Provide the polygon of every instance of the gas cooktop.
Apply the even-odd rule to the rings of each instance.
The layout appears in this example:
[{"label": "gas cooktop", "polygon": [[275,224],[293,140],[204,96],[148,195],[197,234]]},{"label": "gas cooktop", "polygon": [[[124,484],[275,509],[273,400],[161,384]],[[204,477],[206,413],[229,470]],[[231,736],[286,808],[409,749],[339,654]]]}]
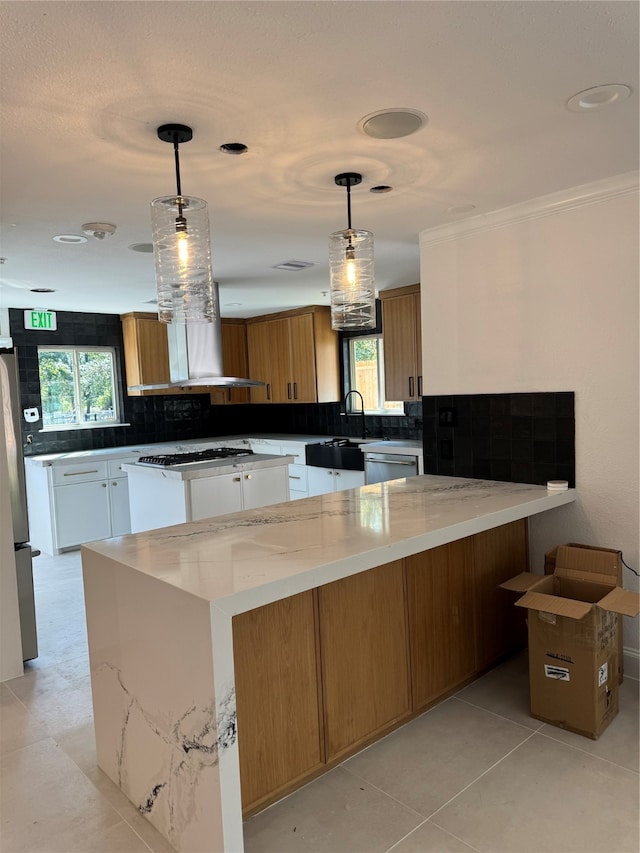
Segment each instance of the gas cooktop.
[{"label": "gas cooktop", "polygon": [[149,455],[139,457],[138,464],[148,465],[156,467],[167,467],[185,464],[204,462],[232,457],[252,455],[252,449],[220,447],[197,451],[177,453],[161,455]]}]

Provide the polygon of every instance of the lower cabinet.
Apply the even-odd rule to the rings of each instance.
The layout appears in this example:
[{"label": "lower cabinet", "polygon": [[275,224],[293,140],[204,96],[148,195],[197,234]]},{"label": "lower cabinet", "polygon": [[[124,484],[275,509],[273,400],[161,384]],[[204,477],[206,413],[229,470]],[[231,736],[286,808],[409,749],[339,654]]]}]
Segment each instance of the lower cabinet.
[{"label": "lower cabinet", "polygon": [[242,802],[245,815],[259,810],[425,709],[523,643],[520,622],[512,622],[513,598],[495,585],[527,566],[527,521],[522,520],[378,567],[234,617],[233,625]]},{"label": "lower cabinet", "polygon": [[342,469],[330,469],[313,466],[307,466],[308,496],[315,496],[362,486],[364,485],[364,472]]},{"label": "lower cabinet", "polygon": [[339,758],[409,715],[411,709],[408,658],[408,641],[403,564],[400,560],[352,576],[321,587],[318,591],[322,681],[327,761]]},{"label": "lower cabinet", "polygon": [[276,467],[191,480],[188,485],[191,510],[186,520],[194,521],[215,516],[287,501],[289,486],[287,466]]},{"label": "lower cabinet", "polygon": [[242,802],[244,813],[254,810],[263,803],[295,787],[296,780],[304,778],[324,764],[324,742],[319,695],[319,659],[316,596],[315,591],[309,591],[233,617],[233,623],[237,716]]},{"label": "lower cabinet", "polygon": [[406,559],[407,587],[413,694],[413,709],[418,711],[475,673],[476,632],[474,603],[473,548],[471,537],[411,556]]}]

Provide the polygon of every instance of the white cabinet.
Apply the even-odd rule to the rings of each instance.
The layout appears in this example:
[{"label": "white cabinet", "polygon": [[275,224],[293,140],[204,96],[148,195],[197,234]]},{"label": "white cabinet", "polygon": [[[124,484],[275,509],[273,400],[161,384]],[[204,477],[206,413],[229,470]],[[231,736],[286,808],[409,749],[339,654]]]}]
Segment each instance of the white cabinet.
[{"label": "white cabinet", "polygon": [[133,461],[138,455],[129,454],[105,459],[103,454],[88,454],[80,461],[62,461],[43,466],[28,462],[25,466],[31,540],[32,545],[49,554],[57,554],[63,549],[74,548],[86,542],[123,535],[130,532],[130,521],[127,477],[121,466],[126,461]]},{"label": "white cabinet", "polygon": [[307,466],[308,490],[308,496],[315,496],[347,489],[359,487],[364,485],[364,472],[341,469],[330,469],[313,466]]},{"label": "white cabinet", "polygon": [[286,467],[260,469],[191,480],[188,485],[190,507],[189,520],[194,521],[229,513],[270,505],[288,500],[288,477]]},{"label": "white cabinet", "polygon": [[305,450],[306,444],[302,442],[294,442],[296,443],[283,444],[281,448],[282,455],[294,455],[295,461],[288,466],[289,482],[289,500],[295,500],[309,496],[308,485],[308,480]]}]

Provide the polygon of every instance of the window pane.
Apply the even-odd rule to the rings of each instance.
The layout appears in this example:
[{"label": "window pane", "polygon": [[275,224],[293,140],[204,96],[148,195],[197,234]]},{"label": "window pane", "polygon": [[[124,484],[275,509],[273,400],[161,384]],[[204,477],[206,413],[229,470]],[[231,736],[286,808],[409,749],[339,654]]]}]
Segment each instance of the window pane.
[{"label": "window pane", "polygon": [[78,351],[78,362],[80,397],[80,422],[106,422],[115,421],[113,377],[113,358],[111,352],[105,351]]},{"label": "window pane", "polygon": [[380,410],[378,372],[379,364],[377,342],[376,338],[353,339],[352,388],[359,390],[363,397],[365,410]]},{"label": "window pane", "polygon": [[51,425],[72,424],[76,422],[76,417],[74,395],[73,354],[71,350],[38,350],[43,418],[43,426]]}]

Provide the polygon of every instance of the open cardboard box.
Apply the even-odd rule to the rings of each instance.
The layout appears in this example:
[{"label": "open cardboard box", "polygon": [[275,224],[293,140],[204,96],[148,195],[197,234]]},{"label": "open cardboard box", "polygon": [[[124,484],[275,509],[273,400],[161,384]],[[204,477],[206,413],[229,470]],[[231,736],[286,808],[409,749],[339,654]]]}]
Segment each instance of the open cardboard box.
[{"label": "open cardboard box", "polygon": [[618,586],[618,552],[564,545],[557,548],[554,574],[544,576],[522,573],[501,584],[503,588],[524,594],[515,604],[528,609],[529,654],[531,715],[538,719],[596,739],[618,713],[618,615],[636,616],[640,610],[640,596]]}]

